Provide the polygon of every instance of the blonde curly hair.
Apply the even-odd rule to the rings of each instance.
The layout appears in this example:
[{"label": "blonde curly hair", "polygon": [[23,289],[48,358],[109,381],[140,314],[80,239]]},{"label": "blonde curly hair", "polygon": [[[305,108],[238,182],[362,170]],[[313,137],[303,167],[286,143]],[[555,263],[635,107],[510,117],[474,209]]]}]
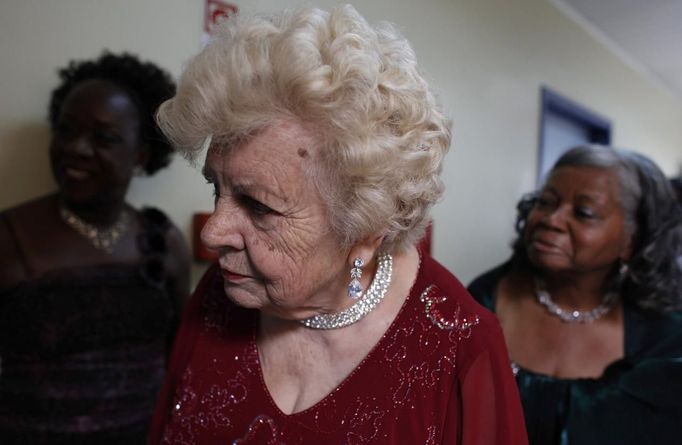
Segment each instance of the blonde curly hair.
[{"label": "blonde curly hair", "polygon": [[165,134],[188,159],[195,160],[207,137],[227,148],[236,141],[282,120],[296,120],[313,131],[319,147],[318,171],[311,177],[327,201],[332,228],[347,247],[378,232],[384,235],[381,251],[401,251],[419,241],[428,219],[428,209],[442,196],[443,186],[440,176],[442,162],[450,143],[450,121],[442,112],[419,69],[414,52],[407,41],[390,24],[370,25],[348,4],[328,12],[309,7],[272,15],[258,15],[229,19],[223,25],[218,36],[190,61],[181,77],[176,96],[162,105],[158,113],[158,121]]}]

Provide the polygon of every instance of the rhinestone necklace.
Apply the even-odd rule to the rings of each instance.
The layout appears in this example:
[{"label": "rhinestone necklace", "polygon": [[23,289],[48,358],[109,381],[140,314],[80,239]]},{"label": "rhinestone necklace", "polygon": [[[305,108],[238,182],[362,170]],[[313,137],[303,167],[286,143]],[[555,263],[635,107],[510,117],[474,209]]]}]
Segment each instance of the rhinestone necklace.
[{"label": "rhinestone necklace", "polygon": [[392,256],[389,254],[384,254],[378,258],[378,267],[372,282],[366,292],[351,306],[340,312],[329,314],[321,314],[298,321],[307,327],[314,329],[322,329],[327,330],[345,327],[355,323],[360,320],[373,310],[384,297],[391,281],[392,271]]},{"label": "rhinestone necklace", "polygon": [[550,294],[547,292],[544,280],[538,277],[534,277],[534,289],[536,297],[539,303],[546,307],[549,313],[560,318],[564,323],[590,323],[595,321],[610,311],[613,303],[616,299],[616,294],[612,292],[606,294],[599,305],[590,311],[565,311],[554,302]]},{"label": "rhinestone necklace", "polygon": [[60,215],[63,221],[70,227],[88,240],[96,249],[104,251],[111,254],[115,245],[128,228],[130,220],[129,212],[124,210],[113,224],[109,227],[105,229],[101,229],[84,221],[74,213],[62,206],[60,208]]}]

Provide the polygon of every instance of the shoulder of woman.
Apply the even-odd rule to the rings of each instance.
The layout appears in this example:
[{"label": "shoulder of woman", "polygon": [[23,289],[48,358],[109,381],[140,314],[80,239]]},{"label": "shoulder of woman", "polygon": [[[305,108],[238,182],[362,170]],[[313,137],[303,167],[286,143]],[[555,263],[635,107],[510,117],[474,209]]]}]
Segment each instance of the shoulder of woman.
[{"label": "shoulder of woman", "polygon": [[427,315],[432,320],[438,314],[446,319],[450,318],[456,325],[465,330],[471,330],[472,336],[478,331],[499,330],[499,324],[494,314],[474,300],[472,296],[456,277],[436,261],[430,258],[425,258],[423,263],[425,288],[421,292],[420,297],[426,306]]},{"label": "shoulder of woman", "polygon": [[494,308],[495,291],[500,281],[507,273],[510,267],[510,260],[492,269],[485,272],[474,279],[466,288],[478,303],[491,310]]},{"label": "shoulder of woman", "polygon": [[146,230],[144,237],[154,246],[162,246],[161,250],[163,254],[165,263],[169,277],[179,280],[179,291],[186,293],[189,291],[189,273],[191,260],[188,245],[184,236],[180,230],[163,211],[152,207],[145,207],[139,211]]},{"label": "shoulder of woman", "polygon": [[0,251],[3,252],[0,256],[0,290],[10,288],[22,281],[26,276],[22,255],[18,241],[13,231],[9,217],[10,211],[0,212]]},{"label": "shoulder of woman", "polygon": [[151,207],[142,207],[138,212],[141,219],[144,225],[153,229],[163,231],[167,230],[172,224],[170,218],[161,210],[157,208]]},{"label": "shoulder of woman", "polygon": [[28,273],[26,264],[27,258],[31,250],[27,242],[37,238],[37,235],[42,235],[49,232],[48,227],[51,221],[57,221],[50,212],[54,203],[54,195],[25,202],[0,213],[0,257],[0,289],[6,289],[18,284],[26,278]]},{"label": "shoulder of woman", "polygon": [[[482,357],[489,361],[491,365],[502,372],[510,372],[510,365],[502,331],[497,317],[488,309],[480,305],[453,275],[434,260],[427,260],[424,265],[428,270],[425,271],[426,280],[436,286],[429,292],[424,291],[421,296],[424,303],[427,316],[437,327],[439,319],[449,321],[450,325],[445,327],[456,331],[459,343],[457,357],[458,367],[464,371],[468,369],[470,365]],[[502,275],[507,263],[491,271]],[[426,303],[432,302],[430,306]]]},{"label": "shoulder of woman", "polygon": [[637,337],[635,341],[637,350],[632,356],[627,357],[628,367],[622,374],[618,384],[619,389],[630,396],[645,402],[654,409],[663,411],[674,408],[678,413],[682,411],[682,400],[679,396],[682,392],[682,324],[682,314],[678,313],[664,314],[649,314],[641,311],[636,314],[641,317],[636,323],[632,323],[625,328],[630,330],[629,336]]},{"label": "shoulder of woman", "polygon": [[46,215],[52,215],[57,207],[57,197],[54,193],[50,195],[44,196],[24,202],[9,208],[3,211],[2,214],[16,223],[22,224],[30,222],[34,220],[38,217],[42,219],[41,224],[45,223],[44,219]]},{"label": "shoulder of woman", "polygon": [[158,239],[149,239],[155,245],[147,247],[157,250],[165,251],[176,257],[189,257],[189,252],[185,238],[182,233],[178,228],[163,211],[152,207],[145,207],[139,210],[139,214],[147,237],[158,237]]},{"label": "shoulder of woman", "polygon": [[631,306],[626,314],[627,332],[635,349],[633,357],[637,361],[654,357],[658,358],[663,357],[682,358],[682,312],[675,312],[662,314],[644,310]]}]

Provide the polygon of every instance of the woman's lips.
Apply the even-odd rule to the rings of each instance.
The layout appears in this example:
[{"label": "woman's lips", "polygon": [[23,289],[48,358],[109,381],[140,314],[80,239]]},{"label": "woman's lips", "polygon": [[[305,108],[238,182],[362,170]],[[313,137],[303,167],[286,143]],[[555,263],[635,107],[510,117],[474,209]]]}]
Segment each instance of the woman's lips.
[{"label": "woman's lips", "polygon": [[531,241],[531,247],[535,250],[539,252],[546,253],[558,253],[562,250],[554,243],[540,238],[533,237]]},{"label": "woman's lips", "polygon": [[241,281],[247,278],[249,278],[248,276],[233,272],[226,269],[221,269],[221,271],[222,275],[226,282],[227,281],[232,282],[236,282]]}]

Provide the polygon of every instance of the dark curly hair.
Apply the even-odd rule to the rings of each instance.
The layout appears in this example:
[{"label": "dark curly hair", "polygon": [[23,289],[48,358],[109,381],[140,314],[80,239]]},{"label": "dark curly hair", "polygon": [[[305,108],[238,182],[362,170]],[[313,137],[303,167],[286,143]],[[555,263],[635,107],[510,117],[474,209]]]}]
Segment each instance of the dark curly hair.
[{"label": "dark curly hair", "polygon": [[681,177],[671,179],[670,182],[672,187],[675,192],[678,201],[681,206],[682,204],[682,176],[679,176]]},{"label": "dark curly hair", "polygon": [[55,128],[63,101],[72,90],[80,83],[94,79],[109,81],[128,92],[137,107],[141,117],[140,136],[149,148],[149,159],[144,168],[145,172],[151,175],[169,164],[172,151],[172,147],[156,124],[154,114],[160,104],[175,94],[175,84],[169,74],[151,62],[143,62],[137,57],[128,53],[113,54],[105,50],[97,60],[72,61],[65,67],[59,70],[60,85],[52,93],[48,109],[50,125]]},{"label": "dark curly hair", "polygon": [[[624,211],[626,227],[634,235],[635,243],[633,254],[628,263],[628,272],[623,276],[617,277],[612,286],[618,289],[623,298],[642,308],[664,313],[682,309],[682,209],[678,204],[669,181],[653,162],[641,154],[599,145],[586,145],[573,148],[562,155],[551,170],[569,166],[615,169],[619,177],[620,203]],[[513,243],[514,254],[513,259],[519,264],[530,266],[527,257],[523,237],[527,219],[537,200],[538,192],[525,195],[517,204],[516,239]]]}]

